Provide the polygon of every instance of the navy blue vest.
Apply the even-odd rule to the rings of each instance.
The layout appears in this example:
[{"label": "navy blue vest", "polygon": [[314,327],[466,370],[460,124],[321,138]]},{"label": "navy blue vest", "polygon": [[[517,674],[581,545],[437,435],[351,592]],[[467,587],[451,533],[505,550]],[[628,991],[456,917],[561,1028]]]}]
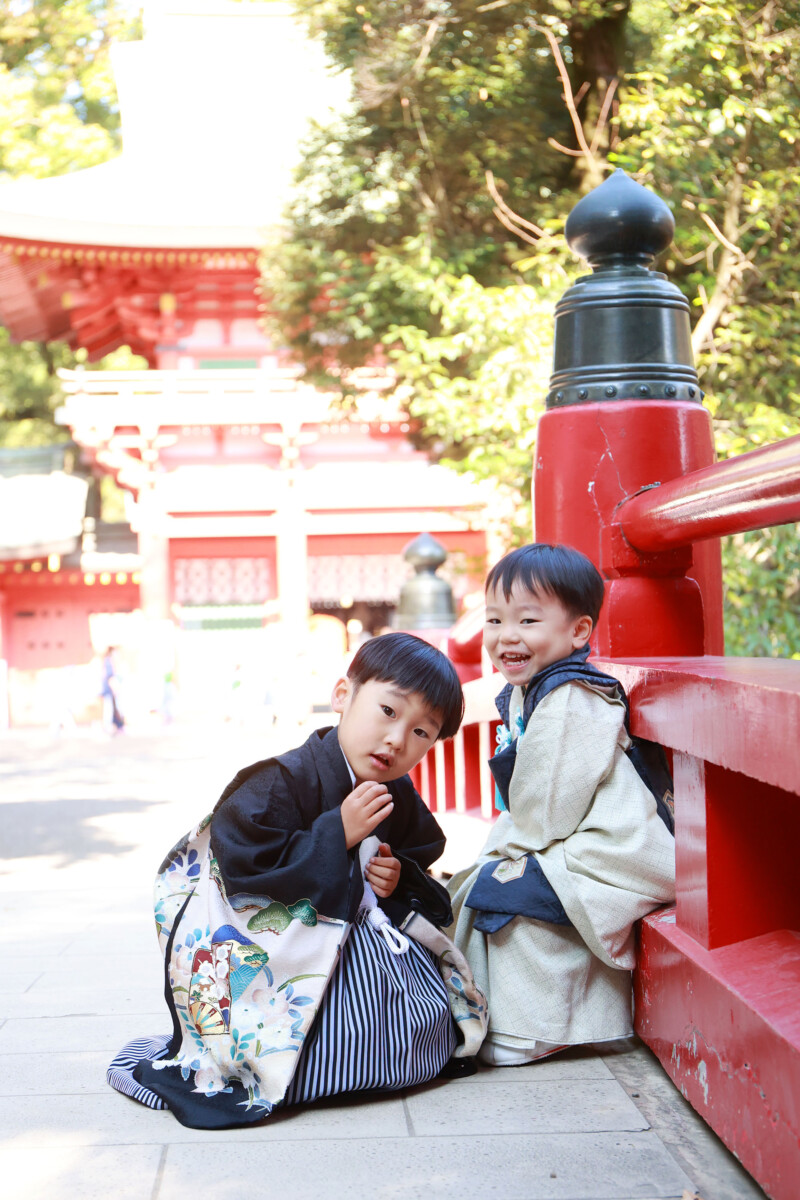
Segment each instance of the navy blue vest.
[{"label": "navy blue vest", "polygon": [[[658,744],[630,735],[629,720],[630,716],[629,703],[623,687],[617,679],[602,672],[587,660],[590,650],[588,645],[543,669],[530,680],[524,694],[522,720],[525,729],[538,704],[557,687],[572,681],[583,681],[591,685],[615,689],[625,706],[625,728],[632,740],[627,754],[642,779],[655,798],[658,813],[670,831],[674,834],[674,819],[672,809],[672,780],[663,748]],[[489,765],[501,796],[507,808],[509,787],[516,756],[517,745],[515,738],[511,744],[492,758]],[[513,687],[507,683],[496,698],[496,706],[504,724],[510,728],[510,703]]]},{"label": "navy blue vest", "polygon": [[[496,932],[518,914],[557,924],[570,925],[570,920],[535,856],[528,854],[523,872],[518,878],[501,882],[494,876],[498,862],[488,862],[481,870],[466,900],[466,906],[479,910],[474,927],[486,933]],[[522,718],[525,729],[537,705],[556,688],[571,681],[584,681],[591,685],[614,689],[625,706],[625,726],[629,736],[629,705],[624,689],[617,679],[602,672],[587,660],[590,651],[588,645],[543,669],[531,679],[524,693]],[[674,835],[674,819],[672,809],[672,781],[663,747],[659,745],[633,736],[627,754],[643,781],[654,796],[659,817]],[[509,790],[517,753],[517,738],[490,760],[489,765],[503,803],[509,808]],[[506,684],[496,699],[498,711],[505,725],[510,729],[510,701],[514,685]]]}]

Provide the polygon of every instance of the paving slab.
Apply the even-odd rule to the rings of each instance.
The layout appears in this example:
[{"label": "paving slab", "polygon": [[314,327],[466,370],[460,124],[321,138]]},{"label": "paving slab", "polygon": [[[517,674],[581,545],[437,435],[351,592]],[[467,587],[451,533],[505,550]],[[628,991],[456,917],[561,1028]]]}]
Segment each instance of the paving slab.
[{"label": "paving slab", "polygon": [[44,974],[43,968],[32,959],[25,964],[18,961],[5,964],[0,979],[0,1013],[4,1007],[3,999],[7,996],[11,997],[22,995],[36,984]]},{"label": "paving slab", "polygon": [[212,1132],[188,1128],[178,1123],[169,1112],[149,1109],[108,1089],[104,1092],[60,1096],[0,1098],[0,1125],[16,1146],[40,1149],[79,1145],[87,1148],[106,1145],[180,1145],[267,1144],[292,1142],[315,1143],[357,1136],[364,1139],[411,1138],[402,1096],[395,1095],[364,1099],[350,1103],[324,1103],[287,1110],[256,1126]]},{"label": "paving slab", "polygon": [[[94,985],[87,983],[72,984],[72,962],[67,959],[64,973],[54,983],[39,981],[21,995],[0,996],[0,1014],[9,1019],[31,1020],[39,1021],[46,1018],[95,1015],[108,1016],[158,1011],[163,1003],[162,1025],[169,1025],[166,1006],[163,999],[164,989],[163,979],[157,974],[139,978],[130,975],[123,980]],[[65,981],[64,975],[68,971],[69,979]],[[50,978],[58,973],[48,972]]]},{"label": "paving slab", "polygon": [[98,1092],[107,1097],[109,1091],[105,1076],[110,1056],[103,1051],[80,1050],[68,1052],[28,1053],[4,1054],[0,1079],[0,1097],[42,1096],[44,1079],[46,1082],[46,1095],[61,1097],[90,1092]]},{"label": "paving slab", "polygon": [[129,957],[145,958],[160,957],[151,909],[147,914],[128,921],[124,920],[118,925],[112,921],[106,925],[91,928],[65,942],[65,951],[71,959],[73,955],[102,957],[107,943],[122,948]]},{"label": "paving slab", "polygon": [[[163,986],[163,962],[153,937],[153,943],[148,950],[138,953],[102,952],[102,974],[99,970],[98,953],[72,953],[68,955],[70,971],[76,980],[114,981],[125,987],[133,980],[141,979],[146,988],[158,983]],[[63,969],[47,963],[29,990],[30,994],[43,988],[57,988],[63,984]],[[58,1010],[54,991],[54,1011]],[[163,990],[159,995],[163,999]]]},{"label": "paving slab", "polygon": [[267,1196],[290,1196],[295,1200],[319,1200],[320,1196],[366,1195],[372,1200],[420,1200],[466,1196],[486,1200],[495,1197],[511,1200],[616,1200],[623,1195],[631,1200],[677,1200],[692,1185],[653,1133],[540,1135],[519,1138],[499,1132],[478,1136],[371,1140],[360,1137],[306,1144],[300,1156],[296,1145],[278,1142],[234,1147],[215,1145],[200,1157],[188,1147],[169,1147],[156,1200],[181,1200],[202,1189],[213,1176],[215,1200],[241,1200],[245,1180],[263,1179]]},{"label": "paving slab", "polygon": [[[18,968],[38,965],[40,970],[50,960],[59,958],[63,954],[66,943],[61,935],[38,929],[34,939],[29,932],[26,937],[18,936],[8,936],[8,930],[4,937],[0,938],[0,951],[5,959]],[[15,929],[14,934],[19,935],[19,930]]]},{"label": "paving slab", "polygon": [[463,1086],[442,1085],[422,1091],[408,1097],[407,1103],[414,1134],[419,1137],[483,1135],[486,1131],[487,1113],[491,1112],[491,1124],[506,1134],[538,1134],[609,1131],[640,1131],[650,1127],[634,1104],[622,1091],[615,1080],[582,1080],[579,1085],[580,1103],[576,1104],[576,1080],[570,1080],[518,1083],[486,1082],[478,1075],[468,1080],[459,1081]]},{"label": "paving slab", "polygon": [[492,1068],[481,1065],[477,1075],[459,1080],[458,1085],[467,1088],[478,1085],[499,1084],[503,1087],[561,1080],[612,1079],[612,1073],[599,1055],[584,1047],[579,1047],[538,1063],[508,1068]]},{"label": "paving slab", "polygon": [[71,1200],[152,1200],[164,1151],[162,1147],[149,1146],[98,1148],[89,1157],[80,1145],[33,1155],[24,1148],[0,1146],[0,1172],[5,1200],[53,1200],[61,1197]]},{"label": "paving slab", "polygon": [[604,1062],[652,1126],[658,1130],[659,1137],[675,1159],[693,1180],[694,1187],[703,1200],[764,1200],[764,1192],[723,1144],[713,1131],[682,1097],[653,1055],[639,1042],[633,1041],[628,1045],[605,1055]]},{"label": "paving slab", "polygon": [[162,1011],[138,1015],[98,1016],[92,1014],[68,1017],[52,1016],[44,1020],[6,1020],[0,1030],[0,1056],[13,1053],[30,1053],[93,1049],[103,1051],[111,1057],[127,1042],[143,1034],[169,1032],[171,1027],[165,1004]]}]

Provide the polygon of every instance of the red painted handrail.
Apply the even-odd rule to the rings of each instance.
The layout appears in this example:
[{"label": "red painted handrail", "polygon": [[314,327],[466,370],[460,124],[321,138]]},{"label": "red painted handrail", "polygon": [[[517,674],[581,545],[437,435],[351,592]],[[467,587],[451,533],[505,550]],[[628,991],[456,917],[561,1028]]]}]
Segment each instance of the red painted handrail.
[{"label": "red painted handrail", "polygon": [[627,541],[638,551],[657,552],[712,538],[788,523],[800,520],[800,435],[699,470],[636,494],[621,503],[617,510],[617,518]]}]

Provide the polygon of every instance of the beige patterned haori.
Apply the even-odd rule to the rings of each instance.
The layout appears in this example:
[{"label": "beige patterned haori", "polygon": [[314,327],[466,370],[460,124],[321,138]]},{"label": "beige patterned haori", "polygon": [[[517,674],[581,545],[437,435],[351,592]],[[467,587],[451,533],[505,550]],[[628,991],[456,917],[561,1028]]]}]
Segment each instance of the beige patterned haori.
[{"label": "beige patterned haori", "polygon": [[[510,1050],[529,1051],[539,1042],[571,1045],[626,1037],[632,1030],[630,970],[634,967],[634,921],[674,897],[674,840],[657,814],[654,799],[624,752],[630,742],[624,726],[624,704],[600,689],[576,681],[555,689],[537,706],[519,743],[509,795],[510,811],[500,814],[475,865],[453,877],[449,885],[455,920],[449,932],[470,963],[478,986],[488,995],[490,1023],[487,1041]],[[472,928],[476,913],[464,904],[481,866],[489,860],[516,860],[533,853],[573,923],[564,927],[520,916],[490,936]],[[523,691],[517,687],[511,696],[511,728],[522,708]]]}]

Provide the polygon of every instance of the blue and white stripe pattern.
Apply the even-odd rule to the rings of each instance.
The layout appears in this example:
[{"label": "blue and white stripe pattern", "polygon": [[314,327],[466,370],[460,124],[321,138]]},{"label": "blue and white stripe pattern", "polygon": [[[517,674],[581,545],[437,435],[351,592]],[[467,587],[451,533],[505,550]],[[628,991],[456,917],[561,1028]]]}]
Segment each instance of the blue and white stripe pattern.
[{"label": "blue and white stripe pattern", "polygon": [[438,1075],[454,1050],[456,1042],[445,985],[430,952],[410,938],[407,953],[393,954],[380,932],[360,916],[350,931],[283,1104],[298,1104],[340,1093],[370,1089],[395,1090],[428,1081]]},{"label": "blue and white stripe pattern", "polygon": [[116,1090],[153,1109],[160,1110],[168,1109],[166,1102],[148,1088],[139,1083],[133,1076],[133,1070],[141,1060],[154,1061],[163,1057],[171,1040],[171,1034],[135,1039],[125,1045],[112,1061],[107,1070],[107,1082]]}]

